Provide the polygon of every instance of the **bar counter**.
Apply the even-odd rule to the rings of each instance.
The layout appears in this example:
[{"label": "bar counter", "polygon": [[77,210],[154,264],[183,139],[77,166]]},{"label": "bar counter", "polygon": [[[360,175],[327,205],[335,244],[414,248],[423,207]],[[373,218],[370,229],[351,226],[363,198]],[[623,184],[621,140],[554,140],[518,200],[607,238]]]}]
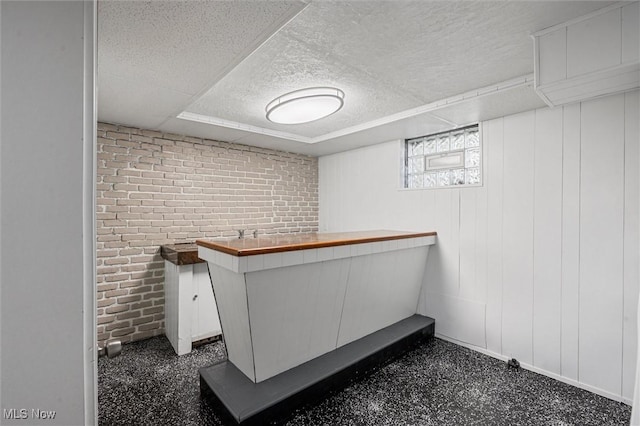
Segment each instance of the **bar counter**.
[{"label": "bar counter", "polygon": [[[406,330],[402,324],[413,321],[433,333],[433,320],[416,314],[430,246],[436,243],[436,232],[369,231],[365,232],[297,234],[217,241],[197,240],[198,256],[207,261],[228,354],[228,362],[201,370],[201,384],[203,392],[215,395],[238,421],[275,404],[295,387],[302,390],[326,378],[320,377],[317,369],[305,367],[314,359],[323,364],[332,358],[330,371],[343,371],[369,355],[352,348],[370,346],[364,339],[380,331],[389,343],[380,345],[376,353],[385,353],[387,347],[405,339],[408,335],[423,332],[417,329]],[[268,401],[258,407],[242,396],[232,397],[234,388],[237,395],[245,394],[238,389],[263,389]],[[406,331],[399,334],[389,332],[393,328]],[[245,377],[246,384],[230,377]],[[279,383],[277,392],[273,389],[274,383]]]},{"label": "bar counter", "polygon": [[213,241],[205,240],[197,240],[197,245],[219,251],[236,256],[246,256],[309,249],[378,242],[421,237],[436,237],[436,232],[424,232],[418,233],[397,231],[381,230],[377,231],[343,232],[339,233],[312,233],[267,235],[256,238],[249,238]]}]

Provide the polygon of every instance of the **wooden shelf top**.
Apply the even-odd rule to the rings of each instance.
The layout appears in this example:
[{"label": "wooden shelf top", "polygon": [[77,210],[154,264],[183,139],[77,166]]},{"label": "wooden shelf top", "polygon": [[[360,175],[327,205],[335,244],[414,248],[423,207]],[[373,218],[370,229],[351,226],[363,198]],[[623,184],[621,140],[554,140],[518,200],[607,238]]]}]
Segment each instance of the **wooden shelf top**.
[{"label": "wooden shelf top", "polygon": [[311,233],[266,235],[255,238],[250,238],[226,240],[197,240],[196,245],[237,256],[247,256],[327,247],[356,244],[420,237],[436,236],[437,232],[411,232],[378,230],[374,231],[344,232],[338,233]]},{"label": "wooden shelf top", "polygon": [[196,243],[190,242],[192,243],[182,243],[165,245],[161,246],[161,257],[177,265],[186,265],[205,262],[198,257],[198,249]]}]

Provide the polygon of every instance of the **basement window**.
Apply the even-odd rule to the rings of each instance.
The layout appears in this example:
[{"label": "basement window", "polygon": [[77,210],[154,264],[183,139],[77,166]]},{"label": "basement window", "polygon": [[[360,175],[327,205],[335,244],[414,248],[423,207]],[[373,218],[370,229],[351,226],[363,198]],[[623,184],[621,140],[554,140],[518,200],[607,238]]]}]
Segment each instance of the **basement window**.
[{"label": "basement window", "polygon": [[405,141],[405,159],[404,188],[445,188],[455,186],[480,186],[482,173],[482,150],[479,125],[475,124],[471,126],[411,139]]}]

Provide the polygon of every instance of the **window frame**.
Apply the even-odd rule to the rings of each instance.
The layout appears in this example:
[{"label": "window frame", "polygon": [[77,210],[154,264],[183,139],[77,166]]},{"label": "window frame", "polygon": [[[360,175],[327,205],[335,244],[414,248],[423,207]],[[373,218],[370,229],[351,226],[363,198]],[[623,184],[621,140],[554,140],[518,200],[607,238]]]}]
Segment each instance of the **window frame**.
[{"label": "window frame", "polygon": [[[465,188],[482,187],[484,184],[484,147],[482,135],[482,123],[479,122],[459,127],[453,128],[443,131],[410,138],[402,139],[402,163],[401,180],[402,190],[424,190]],[[468,184],[439,186],[438,185],[430,187],[424,186],[413,188],[409,186],[409,158],[409,143],[418,139],[425,139],[467,130],[473,128],[477,128],[479,145],[477,147],[480,151],[478,167],[479,171],[479,183]],[[442,170],[446,170],[461,169],[456,166],[450,167],[435,167],[427,168],[427,159],[436,157],[441,157],[450,154],[462,153],[462,161],[463,167],[460,167],[466,172],[467,168],[464,167],[466,146],[465,148],[448,151],[441,153],[437,153],[422,154],[424,174],[429,170],[435,172]]]}]

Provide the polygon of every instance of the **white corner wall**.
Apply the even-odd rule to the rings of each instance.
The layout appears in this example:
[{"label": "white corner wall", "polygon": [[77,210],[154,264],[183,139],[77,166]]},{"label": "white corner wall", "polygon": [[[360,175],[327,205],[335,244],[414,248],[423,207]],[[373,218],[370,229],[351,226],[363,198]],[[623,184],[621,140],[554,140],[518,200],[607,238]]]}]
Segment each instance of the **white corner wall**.
[{"label": "white corner wall", "polygon": [[515,357],[528,368],[629,404],[634,394],[640,254],[640,176],[639,93],[635,91],[551,109],[545,108],[482,123],[484,158],[484,186],[475,188],[426,190],[401,190],[401,142],[396,141],[319,158],[320,231],[386,229],[438,231],[438,242],[431,250],[419,311],[435,318],[437,335],[500,358]]},{"label": "white corner wall", "polygon": [[96,423],[95,358],[95,284],[94,167],[95,125],[93,75],[94,70],[95,2],[21,2],[1,1],[0,6],[0,100],[0,420],[1,424],[87,425]]}]

